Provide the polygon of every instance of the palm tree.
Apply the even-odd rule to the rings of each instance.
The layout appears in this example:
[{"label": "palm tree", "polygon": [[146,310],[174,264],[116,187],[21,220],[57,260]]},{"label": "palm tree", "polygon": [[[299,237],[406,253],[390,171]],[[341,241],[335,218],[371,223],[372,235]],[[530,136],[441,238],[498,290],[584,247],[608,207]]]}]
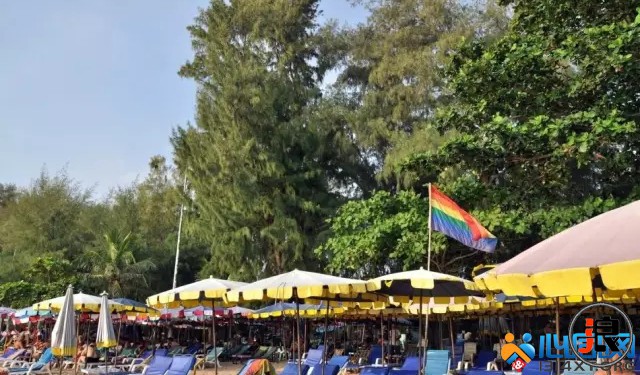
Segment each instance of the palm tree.
[{"label": "palm tree", "polygon": [[[127,297],[124,291],[134,291],[147,285],[145,273],[155,270],[156,266],[152,261],[148,259],[137,261],[134,256],[132,249],[132,235],[130,232],[124,235],[116,229],[104,234],[104,242],[98,249],[87,252],[87,261],[90,262],[92,271],[92,278],[100,280],[105,284],[110,296],[115,297]],[[129,295],[128,297],[137,297]]]}]

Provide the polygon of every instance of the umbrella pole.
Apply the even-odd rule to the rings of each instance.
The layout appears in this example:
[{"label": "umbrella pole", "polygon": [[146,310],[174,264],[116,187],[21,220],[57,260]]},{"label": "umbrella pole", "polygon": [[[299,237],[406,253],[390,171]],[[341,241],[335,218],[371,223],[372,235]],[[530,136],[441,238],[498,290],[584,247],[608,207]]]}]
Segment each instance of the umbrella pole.
[{"label": "umbrella pole", "polygon": [[[424,340],[424,356],[425,368],[426,366],[427,357],[428,349],[428,339],[429,317],[430,309],[431,308],[427,307],[425,318]],[[453,347],[453,342],[452,345]]]},{"label": "umbrella pole", "polygon": [[296,292],[296,316],[297,338],[297,353],[298,371],[298,375],[302,375],[301,358],[301,350],[300,329],[300,319],[299,302],[297,296],[297,290]]},{"label": "umbrella pole", "polygon": [[322,358],[325,363],[321,364],[322,368],[322,375],[325,375],[326,362],[327,358],[327,336],[328,324],[329,306],[329,302],[327,298],[326,302],[327,306],[326,305],[324,324],[324,337],[323,356]]},{"label": "umbrella pole", "polygon": [[[215,300],[213,299],[211,300],[212,310],[212,337],[214,354],[217,356],[216,347],[216,323],[215,304]],[[217,360],[216,362],[215,370],[214,375],[218,375],[218,371]],[[204,316],[203,314],[203,318],[204,320]]]},{"label": "umbrella pole", "polygon": [[[77,374],[77,368],[79,364],[78,363],[78,356],[76,352],[76,356],[74,358],[74,374]],[[78,315],[78,319],[77,332],[80,333],[80,337],[81,336],[80,329],[80,315]]]},{"label": "umbrella pole", "polygon": [[455,346],[454,335],[453,324],[451,316],[448,317],[449,326],[450,336],[452,351],[452,357],[455,361]]},{"label": "umbrella pole", "polygon": [[420,374],[422,374],[424,365],[422,359],[423,350],[422,349],[422,316],[423,312],[422,297],[422,290],[420,290],[419,309],[419,315],[418,322],[419,320],[418,342],[418,353],[419,361],[420,365],[419,366]]},{"label": "umbrella pole", "polygon": [[440,317],[438,320],[438,327],[439,345],[439,349],[442,350],[444,349],[443,340],[443,323],[444,317]]},{"label": "umbrella pole", "polygon": [[[560,341],[560,324],[559,320],[560,316],[559,309],[559,298],[555,298],[555,314],[556,336]],[[559,356],[556,360],[556,375],[560,375],[561,373],[560,359]]]},{"label": "umbrella pole", "polygon": [[385,355],[384,335],[384,325],[383,312],[384,311],[380,310],[380,318],[381,338],[381,349],[382,363],[380,364],[384,365]]},{"label": "umbrella pole", "polygon": [[118,327],[118,335],[117,339],[116,352],[117,350],[117,345],[121,344],[120,343],[121,332],[122,324],[122,313],[120,316],[120,319]]}]

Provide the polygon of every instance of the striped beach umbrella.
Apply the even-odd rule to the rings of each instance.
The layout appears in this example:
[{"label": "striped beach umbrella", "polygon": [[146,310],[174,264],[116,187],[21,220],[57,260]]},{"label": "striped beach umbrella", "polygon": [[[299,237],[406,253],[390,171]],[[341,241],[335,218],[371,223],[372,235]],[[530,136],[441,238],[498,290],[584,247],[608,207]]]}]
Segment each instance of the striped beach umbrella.
[{"label": "striped beach umbrella", "polygon": [[77,351],[77,342],[73,293],[73,286],[69,285],[67,289],[61,309],[51,334],[51,349],[53,354],[58,357],[72,357],[76,355]]}]

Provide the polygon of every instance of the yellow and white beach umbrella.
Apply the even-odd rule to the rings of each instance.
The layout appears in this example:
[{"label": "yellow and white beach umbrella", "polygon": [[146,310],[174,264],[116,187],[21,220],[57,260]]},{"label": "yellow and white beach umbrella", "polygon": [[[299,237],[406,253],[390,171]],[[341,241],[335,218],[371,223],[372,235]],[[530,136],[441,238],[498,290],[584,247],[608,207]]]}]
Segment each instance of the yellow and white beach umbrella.
[{"label": "yellow and white beach umbrella", "polygon": [[[330,301],[353,301],[363,298],[362,294],[367,294],[366,285],[364,281],[305,271],[295,270],[264,279],[233,289],[225,294],[225,299],[230,302],[277,300],[293,300],[297,304],[296,313],[299,328],[299,305],[301,300],[305,300],[309,303],[318,303],[312,300],[327,303],[327,314]],[[301,362],[301,354],[299,349],[298,354],[298,370],[300,375],[302,371]],[[298,334],[298,348],[301,347],[299,332]]]},{"label": "yellow and white beach umbrella", "polygon": [[640,278],[632,277],[640,272],[640,258],[637,243],[637,233],[640,220],[640,200],[607,212],[569,228],[539,243],[474,279],[482,289],[497,292],[501,291],[508,295],[534,297],[567,297],[576,301],[588,299],[631,299],[640,294]]},{"label": "yellow and white beach umbrella", "polygon": [[[100,311],[100,308],[103,301],[101,297],[81,293],[73,294],[73,311],[92,312],[96,313]],[[33,304],[33,310],[41,310],[45,309],[54,310],[61,310],[66,300],[66,296],[46,300]],[[108,300],[109,311],[126,311],[126,307],[114,301]]]},{"label": "yellow and white beach umbrella", "polygon": [[[358,300],[363,294],[367,294],[366,283],[360,280],[346,278],[295,269],[295,270],[264,279],[233,289],[226,293],[225,299],[230,302],[280,300],[289,300],[293,299],[304,300],[308,303],[321,303],[325,301],[341,301],[340,305],[347,305],[347,302]],[[361,300],[369,300],[367,296]]]},{"label": "yellow and white beach umbrella", "polygon": [[77,351],[77,342],[75,318],[73,287],[69,285],[62,304],[61,305],[60,312],[57,319],[51,334],[51,349],[54,356],[61,357],[71,357],[76,355]]},{"label": "yellow and white beach umbrella", "polygon": [[101,294],[102,300],[98,322],[98,327],[97,331],[96,344],[97,348],[108,348],[115,347],[117,343],[113,326],[112,318],[111,313],[108,309],[108,295],[105,291]]},{"label": "yellow and white beach umbrella", "polygon": [[246,285],[246,283],[228,280],[213,278],[211,275],[208,279],[204,279],[153,295],[147,298],[147,304],[152,307],[157,308],[175,308],[180,307],[189,308],[201,305],[201,301],[216,300],[222,300],[226,292],[232,289]]},{"label": "yellow and white beach umbrella", "polygon": [[[417,303],[419,307],[418,314],[423,315],[422,304],[434,303],[439,304],[460,303],[465,304],[470,296],[481,296],[479,289],[474,282],[454,276],[426,270],[422,266],[419,270],[406,271],[386,275],[367,281],[367,290],[388,295],[390,300],[395,303]],[[420,362],[420,373],[422,373],[423,364],[422,355],[426,351],[428,334],[428,318],[430,309],[426,309],[424,336],[425,338],[424,347],[421,339],[419,352]],[[419,330],[422,335],[422,319],[419,319],[420,325]]]},{"label": "yellow and white beach umbrella", "polygon": [[[157,308],[195,307],[202,304],[202,301],[210,301],[212,310],[212,333],[213,347],[216,348],[216,326],[215,301],[222,301],[226,292],[232,289],[246,285],[246,283],[228,280],[214,278],[211,276],[207,279],[200,280],[190,284],[185,285],[148,297],[146,302],[150,306]],[[214,372],[217,375],[218,371],[218,367],[216,366]]]}]

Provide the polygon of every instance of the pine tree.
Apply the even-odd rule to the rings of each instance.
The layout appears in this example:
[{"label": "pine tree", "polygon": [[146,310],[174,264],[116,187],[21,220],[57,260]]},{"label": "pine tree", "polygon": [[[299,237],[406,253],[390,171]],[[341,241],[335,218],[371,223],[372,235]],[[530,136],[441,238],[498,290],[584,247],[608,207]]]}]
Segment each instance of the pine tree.
[{"label": "pine tree", "polygon": [[345,189],[356,185],[349,171],[356,170],[361,159],[338,123],[330,119],[317,119],[309,108],[316,105],[320,96],[319,84],[327,67],[318,57],[318,48],[314,35],[317,0],[249,0],[229,2],[214,0],[190,28],[196,56],[181,69],[180,74],[199,83],[196,126],[177,129],[172,138],[177,164],[187,176],[194,193],[194,209],[199,217],[195,231],[212,245],[212,259],[206,270],[219,276],[230,275],[246,279],[283,272],[296,267],[317,268],[312,250],[326,227],[325,219],[345,200]]}]

